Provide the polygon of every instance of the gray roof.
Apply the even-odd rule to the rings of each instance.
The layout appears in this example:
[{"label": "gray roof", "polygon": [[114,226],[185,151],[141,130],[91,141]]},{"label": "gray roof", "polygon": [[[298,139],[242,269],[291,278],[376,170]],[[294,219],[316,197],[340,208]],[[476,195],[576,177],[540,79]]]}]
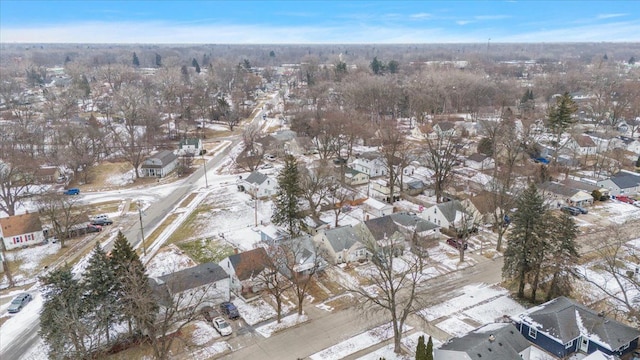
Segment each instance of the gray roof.
[{"label": "gray roof", "polygon": [[[459,338],[453,338],[443,345],[438,349],[445,350],[466,352],[471,359],[494,360],[507,360],[520,359],[519,353],[531,346],[527,340],[521,335],[516,327],[509,323],[497,323],[483,326],[464,336]],[[494,339],[490,337],[493,335]]]},{"label": "gray roof", "polygon": [[596,340],[601,344],[608,347],[613,351],[627,344],[640,336],[640,331],[611,319],[601,316],[594,311],[565,297],[560,297],[530,309],[515,318],[527,324],[536,324],[539,332],[551,335],[565,344],[583,335]]},{"label": "gray roof", "polygon": [[620,188],[623,189],[632,188],[640,185],[640,175],[635,175],[630,173],[624,172],[619,172],[609,179],[614,183]]},{"label": "gray roof", "polygon": [[444,121],[443,122],[439,122],[433,126],[435,127],[437,125],[440,129],[440,131],[447,131],[453,129],[455,126],[456,125],[452,122]]},{"label": "gray roof", "polygon": [[166,285],[169,291],[173,294],[181,293],[187,290],[196,288],[230,277],[217,263],[209,262],[195,266],[156,278]]},{"label": "gray roof", "polygon": [[258,171],[253,171],[245,180],[246,182],[259,185],[265,182],[268,178],[268,176]]},{"label": "gray roof", "polygon": [[384,217],[375,218],[364,222],[365,226],[366,226],[373,236],[374,240],[381,240],[386,238],[390,238],[395,232],[399,231],[398,225],[396,224],[390,216],[382,216]]},{"label": "gray roof", "polygon": [[420,180],[414,180],[406,182],[405,181],[406,186],[410,189],[418,189],[420,190],[426,188],[426,186],[424,182]]},{"label": "gray roof", "polygon": [[477,162],[481,162],[488,158],[489,157],[485,155],[480,153],[475,153],[471,155],[466,159]]},{"label": "gray roof", "polygon": [[394,213],[389,215],[397,224],[406,228],[414,228],[415,226],[415,231],[419,233],[422,232],[438,228],[436,224],[425,220],[414,214],[404,212],[399,213]]},{"label": "gray roof", "polygon": [[[163,167],[167,165],[178,158],[172,151],[168,150],[163,150],[149,157],[149,159],[159,159]],[[143,164],[144,167],[154,167],[149,165]]]},{"label": "gray roof", "polygon": [[200,144],[200,139],[196,138],[188,138],[180,141],[179,146],[181,147],[185,145],[191,145],[196,146]]},{"label": "gray roof", "polygon": [[293,140],[297,135],[296,132],[286,129],[284,130],[280,130],[273,134],[271,134],[272,137],[281,142]]},{"label": "gray roof", "polygon": [[336,252],[351,248],[354,244],[358,242],[358,236],[356,232],[356,229],[351,226],[344,226],[324,231],[324,234],[334,251]]},{"label": "gray roof", "polygon": [[549,192],[560,195],[570,197],[574,196],[579,190],[572,188],[560,183],[554,182],[548,182],[548,181],[538,185],[539,189],[544,191]]},{"label": "gray roof", "polygon": [[441,203],[437,205],[440,210],[448,221],[451,222],[455,220],[456,212],[458,211],[462,212],[466,212],[462,204],[457,200],[452,200],[452,201]]}]

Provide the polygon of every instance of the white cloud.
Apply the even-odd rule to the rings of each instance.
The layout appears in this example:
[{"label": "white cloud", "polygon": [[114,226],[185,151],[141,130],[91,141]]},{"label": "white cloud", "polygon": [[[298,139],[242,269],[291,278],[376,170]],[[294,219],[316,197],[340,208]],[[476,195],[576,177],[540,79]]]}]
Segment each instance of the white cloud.
[{"label": "white cloud", "polygon": [[619,17],[623,17],[628,15],[630,14],[620,13],[613,13],[609,14],[601,14],[597,15],[597,19],[607,19]]},{"label": "white cloud", "polygon": [[410,17],[414,19],[422,19],[431,18],[432,16],[431,14],[422,12],[424,13],[419,13],[411,14]]},{"label": "white cloud", "polygon": [[529,32],[516,32],[512,29],[480,28],[476,26],[469,29],[461,26],[474,22],[474,20],[460,20],[456,22],[461,28],[417,27],[406,24],[379,25],[368,22],[357,22],[349,21],[331,26],[308,25],[302,26],[248,25],[155,22],[87,22],[65,25],[45,25],[38,27],[0,27],[0,42],[19,43],[154,43],[167,44],[190,43],[223,43],[254,44],[273,43],[285,44],[304,43],[443,43],[484,42],[488,36],[496,42],[574,42],[597,41],[640,41],[640,21],[635,21],[577,26]]}]

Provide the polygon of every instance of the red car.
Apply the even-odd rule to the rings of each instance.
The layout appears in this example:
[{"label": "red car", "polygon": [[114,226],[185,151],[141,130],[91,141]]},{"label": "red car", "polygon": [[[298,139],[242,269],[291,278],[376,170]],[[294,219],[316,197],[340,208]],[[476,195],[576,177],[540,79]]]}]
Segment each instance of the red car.
[{"label": "red car", "polygon": [[636,201],[635,200],[628,197],[627,196],[619,195],[620,196],[616,196],[616,198],[617,200],[625,203],[632,204]]},{"label": "red car", "polygon": [[468,247],[468,244],[462,240],[460,239],[456,239],[450,238],[446,240],[447,244],[457,249],[460,249],[462,246],[465,251]]}]

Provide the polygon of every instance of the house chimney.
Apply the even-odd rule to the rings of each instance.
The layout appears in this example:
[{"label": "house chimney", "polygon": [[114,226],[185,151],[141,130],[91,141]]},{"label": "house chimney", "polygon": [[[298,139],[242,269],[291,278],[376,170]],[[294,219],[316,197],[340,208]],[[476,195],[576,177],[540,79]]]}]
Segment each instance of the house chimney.
[{"label": "house chimney", "polygon": [[233,249],[234,253],[234,254],[238,254],[239,252],[238,248],[237,247]]},{"label": "house chimney", "polygon": [[489,335],[489,340],[490,342],[494,342],[496,339],[494,335],[492,334]]}]

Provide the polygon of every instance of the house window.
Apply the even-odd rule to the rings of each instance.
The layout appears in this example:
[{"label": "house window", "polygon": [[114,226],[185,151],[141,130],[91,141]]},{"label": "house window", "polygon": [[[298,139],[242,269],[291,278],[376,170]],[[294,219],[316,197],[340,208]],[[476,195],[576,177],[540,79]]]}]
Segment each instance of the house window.
[{"label": "house window", "polygon": [[434,214],[438,213],[437,212],[437,209],[434,208]]},{"label": "house window", "polygon": [[620,346],[620,351],[623,351],[627,349],[628,347],[629,349],[630,344],[628,343],[626,344],[621,347]]},{"label": "house window", "polygon": [[529,337],[534,338],[532,339],[536,339],[537,335],[537,329],[533,327],[530,327],[529,330]]},{"label": "house window", "polygon": [[565,349],[570,349],[573,345],[573,340],[571,341],[566,344],[565,345]]}]

